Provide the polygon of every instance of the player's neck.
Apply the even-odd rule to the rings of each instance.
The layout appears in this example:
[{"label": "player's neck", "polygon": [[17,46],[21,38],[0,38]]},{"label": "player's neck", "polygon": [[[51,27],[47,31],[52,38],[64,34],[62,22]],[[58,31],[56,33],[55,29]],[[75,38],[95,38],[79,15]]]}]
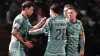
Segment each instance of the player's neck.
[{"label": "player's neck", "polygon": [[25,11],[20,12],[25,16],[23,17],[27,17],[27,15]]},{"label": "player's neck", "polygon": [[75,23],[76,21],[76,17],[75,19],[71,19],[71,22]]},{"label": "player's neck", "polygon": [[59,15],[55,13],[51,16],[57,16]]}]

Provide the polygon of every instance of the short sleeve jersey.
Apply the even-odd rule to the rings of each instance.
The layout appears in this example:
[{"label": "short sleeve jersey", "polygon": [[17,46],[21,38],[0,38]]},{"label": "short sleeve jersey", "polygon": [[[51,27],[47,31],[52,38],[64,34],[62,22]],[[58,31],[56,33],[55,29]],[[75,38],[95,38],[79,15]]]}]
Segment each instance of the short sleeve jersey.
[{"label": "short sleeve jersey", "polygon": [[68,53],[73,54],[78,52],[78,48],[80,33],[81,35],[83,30],[84,31],[82,24],[80,20],[76,20],[76,23],[73,23],[69,20],[67,24],[68,24],[67,31],[67,33],[66,33],[68,41],[66,42],[68,43],[67,46],[67,54],[70,54]]},{"label": "short sleeve jersey", "polygon": [[[19,35],[20,33],[20,37],[21,36],[29,31],[27,30],[32,27],[28,19],[27,19],[22,15],[24,14],[19,14],[14,20],[12,28],[16,29],[18,32]],[[10,50],[18,50],[18,39],[14,36],[12,34],[11,39],[11,41],[9,47]],[[23,49],[23,45],[21,44],[20,48],[21,46],[21,49]],[[25,37],[22,38],[25,39]]]}]

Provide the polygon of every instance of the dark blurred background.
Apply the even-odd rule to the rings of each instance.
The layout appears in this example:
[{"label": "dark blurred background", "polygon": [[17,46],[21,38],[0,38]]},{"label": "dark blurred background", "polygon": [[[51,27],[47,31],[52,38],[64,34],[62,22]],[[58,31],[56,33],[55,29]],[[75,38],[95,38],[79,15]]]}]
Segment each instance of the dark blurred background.
[{"label": "dark blurred background", "polygon": [[[72,4],[70,5],[76,6],[74,7],[78,10],[78,14],[77,19],[81,20],[83,24],[84,29],[86,37],[85,50],[85,56],[100,56],[100,0],[29,0],[35,3],[37,7],[34,12],[34,14],[30,17],[30,21],[32,25],[34,25],[38,23],[41,19],[41,18],[45,16],[48,17],[49,17],[49,8],[51,4],[55,3],[59,3],[62,7],[63,10],[63,6],[67,4]],[[11,34],[12,24],[13,21],[16,16],[17,15],[21,12],[21,8],[20,7],[22,2],[26,1],[24,0],[0,0],[0,56],[8,56],[8,51],[9,43],[11,38]],[[34,37],[39,37],[37,38],[32,39],[35,40],[35,47],[33,48],[33,52],[31,52],[35,55],[33,56],[43,56],[45,49],[47,41],[47,36],[46,36],[42,34]]]}]

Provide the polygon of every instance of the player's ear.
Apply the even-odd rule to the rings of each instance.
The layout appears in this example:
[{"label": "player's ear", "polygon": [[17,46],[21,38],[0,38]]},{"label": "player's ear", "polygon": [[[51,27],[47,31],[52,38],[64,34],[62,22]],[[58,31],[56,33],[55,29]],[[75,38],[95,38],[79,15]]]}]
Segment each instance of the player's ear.
[{"label": "player's ear", "polygon": [[26,7],[25,10],[26,11],[29,9]]},{"label": "player's ear", "polygon": [[78,11],[75,11],[76,17],[78,13],[76,12]]}]

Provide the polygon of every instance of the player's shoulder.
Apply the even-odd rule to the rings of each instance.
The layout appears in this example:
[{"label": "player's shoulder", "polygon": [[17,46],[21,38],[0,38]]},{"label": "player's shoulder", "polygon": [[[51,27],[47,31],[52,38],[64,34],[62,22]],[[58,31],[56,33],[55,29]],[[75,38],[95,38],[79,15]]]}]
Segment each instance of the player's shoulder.
[{"label": "player's shoulder", "polygon": [[49,21],[53,19],[53,17],[50,17],[46,20],[50,20]]},{"label": "player's shoulder", "polygon": [[57,17],[54,16],[52,16],[48,18],[48,21],[52,21]]},{"label": "player's shoulder", "polygon": [[24,20],[22,14],[19,14],[15,17],[14,21],[18,21],[22,22]]},{"label": "player's shoulder", "polygon": [[52,17],[50,17],[46,20],[46,24],[48,22],[50,22],[52,21]]},{"label": "player's shoulder", "polygon": [[81,20],[77,19],[77,23],[80,24],[82,24]]},{"label": "player's shoulder", "polygon": [[62,15],[59,15],[58,18],[60,18],[64,19],[66,18]]}]

